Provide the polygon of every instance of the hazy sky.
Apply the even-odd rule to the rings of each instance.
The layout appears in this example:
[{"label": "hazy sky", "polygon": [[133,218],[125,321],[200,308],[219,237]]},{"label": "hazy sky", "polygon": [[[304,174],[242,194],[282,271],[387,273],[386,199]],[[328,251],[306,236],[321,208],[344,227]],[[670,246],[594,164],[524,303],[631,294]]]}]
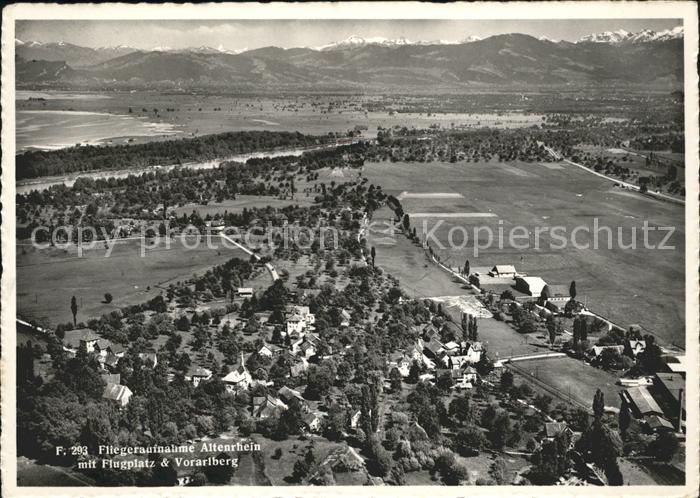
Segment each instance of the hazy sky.
[{"label": "hazy sky", "polygon": [[407,38],[411,40],[459,40],[472,36],[484,37],[505,33],[520,33],[572,41],[590,33],[619,30],[638,31],[643,29],[664,30],[680,25],[681,21],[672,19],[578,20],[496,20],[492,21],[472,20],[369,20],[328,20],[204,21],[200,20],[180,21],[58,21],[18,21],[16,25],[16,38],[25,41],[55,42],[64,41],[78,45],[91,47],[125,45],[145,49],[161,46],[176,48],[204,46],[223,47],[230,50],[268,46],[272,45],[284,48],[306,46],[314,47],[341,40],[353,35],[365,37]]}]

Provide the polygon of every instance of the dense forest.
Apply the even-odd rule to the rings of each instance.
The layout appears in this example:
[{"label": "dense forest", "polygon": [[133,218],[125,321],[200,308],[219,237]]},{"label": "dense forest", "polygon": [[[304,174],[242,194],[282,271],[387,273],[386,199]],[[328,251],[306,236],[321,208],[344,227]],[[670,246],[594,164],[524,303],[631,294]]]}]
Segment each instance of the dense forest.
[{"label": "dense forest", "polygon": [[185,162],[210,160],[240,154],[284,148],[307,147],[320,145],[334,141],[335,135],[317,136],[306,135],[296,132],[246,131],[209,135],[193,138],[128,145],[106,146],[82,146],[50,151],[28,151],[16,156],[16,176],[18,180],[38,177],[96,170],[111,170],[160,165],[171,165]]}]

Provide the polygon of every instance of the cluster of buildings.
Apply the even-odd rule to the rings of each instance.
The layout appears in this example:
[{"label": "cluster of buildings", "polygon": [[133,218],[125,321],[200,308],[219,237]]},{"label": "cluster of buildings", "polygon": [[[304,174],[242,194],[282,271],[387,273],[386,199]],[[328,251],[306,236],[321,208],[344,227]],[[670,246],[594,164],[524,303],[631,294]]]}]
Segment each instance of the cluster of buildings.
[{"label": "cluster of buildings", "polygon": [[[106,384],[103,397],[114,402],[120,407],[126,407],[134,393],[125,385],[120,383],[120,375],[116,373],[119,360],[125,356],[126,348],[102,338],[93,330],[87,328],[65,331],[62,348],[70,355],[75,356],[82,345],[88,353],[96,357],[104,373],[102,377]],[[285,310],[286,318],[286,326],[282,336],[290,336],[291,347],[283,347],[265,343],[256,353],[266,357],[276,359],[280,356],[284,356],[290,366],[289,377],[294,378],[301,376],[309,367],[308,359],[317,354],[320,339],[313,331],[315,318],[307,306],[290,306]],[[304,413],[304,423],[307,430],[316,431],[320,429],[321,415],[313,411],[298,391],[283,386],[275,396],[270,394],[252,399],[251,412],[254,418],[263,419],[275,416],[287,409],[290,398],[298,398]],[[234,394],[248,390],[260,384],[271,386],[271,382],[257,380],[267,376],[252,374],[247,367],[242,353],[240,361],[234,368],[221,379],[229,393]],[[215,376],[213,371],[200,365],[192,364],[184,376],[196,388],[201,382],[210,380]],[[156,367],[158,360],[155,352],[138,353],[144,363],[144,367]]]},{"label": "cluster of buildings", "polygon": [[628,387],[619,394],[623,404],[630,410],[631,414],[651,432],[671,431],[684,434],[686,426],[686,402],[685,379],[686,375],[685,356],[674,356],[666,359],[664,371],[658,372],[648,378],[636,379],[622,379],[622,384]]},{"label": "cluster of buildings", "polygon": [[424,381],[431,381],[446,371],[452,376],[454,384],[453,389],[471,389],[477,377],[476,371],[472,366],[480,361],[483,350],[482,344],[477,341],[468,342],[464,341],[459,342],[451,341],[445,343],[441,342],[439,332],[434,325],[430,324],[423,329],[421,336],[410,349],[390,356],[388,362],[389,369],[396,368],[404,379],[409,376],[411,367],[414,362],[423,366],[427,372],[418,377]]}]

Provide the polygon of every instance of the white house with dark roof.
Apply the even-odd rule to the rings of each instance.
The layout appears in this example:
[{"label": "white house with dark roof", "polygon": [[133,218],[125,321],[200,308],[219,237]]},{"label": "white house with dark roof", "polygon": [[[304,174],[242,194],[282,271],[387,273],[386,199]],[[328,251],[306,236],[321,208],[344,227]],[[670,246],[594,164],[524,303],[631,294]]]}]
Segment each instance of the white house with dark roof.
[{"label": "white house with dark roof", "polygon": [[76,329],[68,331],[65,331],[63,341],[63,349],[67,352],[74,355],[76,354],[81,345],[85,345],[87,352],[93,352],[97,343],[100,339],[94,330],[87,328],[83,328],[81,329]]},{"label": "white house with dark roof", "polygon": [[225,376],[221,379],[225,385],[228,392],[233,393],[248,390],[253,382],[252,376],[246,367],[244,361],[242,353],[240,363],[240,364]]},{"label": "white house with dark roof", "polygon": [[286,331],[287,335],[300,334],[304,331],[307,325],[305,321],[300,314],[295,313],[286,319]]},{"label": "white house with dark roof", "polygon": [[542,291],[547,284],[542,278],[538,277],[515,277],[515,286],[516,290],[533,297],[540,297]]}]

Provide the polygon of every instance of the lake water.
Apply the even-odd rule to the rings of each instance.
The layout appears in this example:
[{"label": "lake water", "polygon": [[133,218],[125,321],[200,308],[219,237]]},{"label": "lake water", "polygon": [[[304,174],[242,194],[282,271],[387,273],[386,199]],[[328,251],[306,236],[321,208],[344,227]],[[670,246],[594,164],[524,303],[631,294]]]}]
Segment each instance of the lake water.
[{"label": "lake water", "polygon": [[182,132],[172,124],[150,122],[146,118],[106,113],[79,111],[47,110],[18,110],[16,114],[16,144],[17,152],[30,149],[50,150],[73,146],[77,144],[85,145],[109,142],[111,140],[115,143],[125,143],[126,137],[176,135]]}]

